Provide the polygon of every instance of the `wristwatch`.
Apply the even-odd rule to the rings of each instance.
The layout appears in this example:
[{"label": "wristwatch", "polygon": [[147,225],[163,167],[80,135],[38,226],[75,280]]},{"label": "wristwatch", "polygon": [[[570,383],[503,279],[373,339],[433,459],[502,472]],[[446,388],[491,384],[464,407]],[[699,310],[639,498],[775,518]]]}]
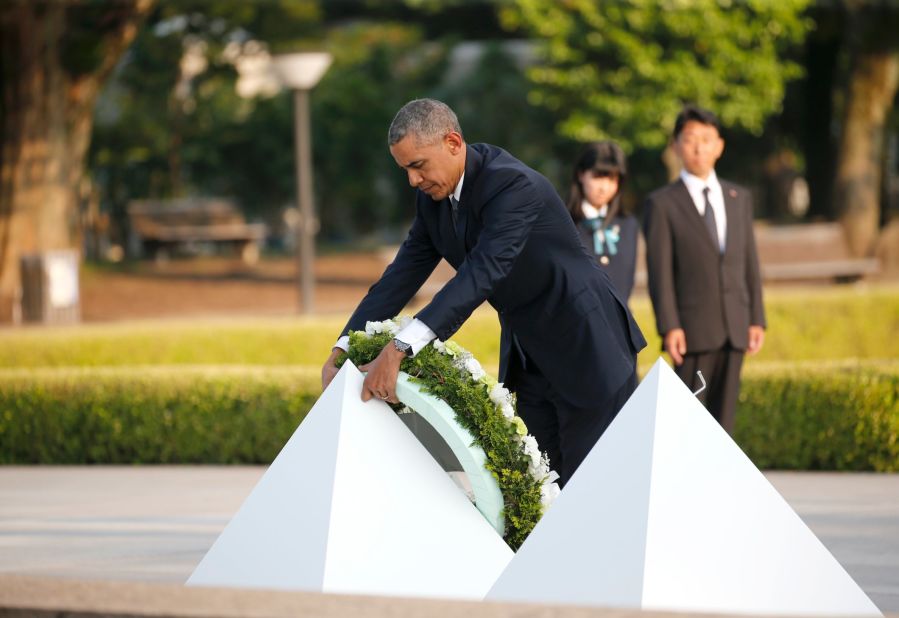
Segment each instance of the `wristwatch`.
[{"label": "wristwatch", "polygon": [[412,356],[412,348],[411,344],[402,341],[398,339],[394,338],[393,341],[394,346],[397,350],[410,357]]}]

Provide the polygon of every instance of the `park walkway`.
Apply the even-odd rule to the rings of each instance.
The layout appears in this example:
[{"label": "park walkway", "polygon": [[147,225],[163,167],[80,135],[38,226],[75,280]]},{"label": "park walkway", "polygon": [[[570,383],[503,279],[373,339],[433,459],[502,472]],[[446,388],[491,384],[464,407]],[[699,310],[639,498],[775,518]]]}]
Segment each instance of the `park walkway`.
[{"label": "park walkway", "polygon": [[[0,573],[47,577],[177,583],[184,582],[266,469],[258,466],[28,467],[0,466]],[[899,613],[899,475],[769,472],[767,477],[883,612]]]}]

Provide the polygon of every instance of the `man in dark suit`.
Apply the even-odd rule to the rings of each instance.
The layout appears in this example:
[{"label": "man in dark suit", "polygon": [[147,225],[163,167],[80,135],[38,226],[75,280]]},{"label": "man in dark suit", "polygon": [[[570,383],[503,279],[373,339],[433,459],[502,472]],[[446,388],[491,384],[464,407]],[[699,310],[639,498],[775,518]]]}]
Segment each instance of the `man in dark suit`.
[{"label": "man in dark suit", "polygon": [[355,310],[323,369],[323,385],[327,385],[336,373],[335,363],[349,330],[362,330],[367,321],[388,319],[401,312],[443,257],[457,273],[369,365],[361,397],[395,401],[395,383],[403,356],[413,355],[435,338],[447,340],[485,299],[498,311],[501,327],[500,380],[517,392],[518,412],[560,476],[561,484],[567,481],[636,387],[636,353],[646,345],[641,332],[607,277],[581,246],[575,226],[550,182],[500,148],[484,144],[466,145],[454,112],[442,102],[424,99],[409,102],[397,114],[388,133],[390,152],[416,191],[416,215],[407,237],[394,260]]},{"label": "man in dark suit", "polygon": [[700,389],[697,371],[701,371],[709,386],[697,396],[728,432],[732,432],[744,353],[756,353],[763,345],[765,323],[759,267],[752,225],[752,206],[750,193],[742,187],[717,178],[714,167],[725,148],[717,118],[709,111],[688,105],[677,117],[673,134],[675,152],[684,166],[678,180],[654,192],[647,198],[644,214],[649,290],[663,346],[675,363],[676,372],[693,391]]}]

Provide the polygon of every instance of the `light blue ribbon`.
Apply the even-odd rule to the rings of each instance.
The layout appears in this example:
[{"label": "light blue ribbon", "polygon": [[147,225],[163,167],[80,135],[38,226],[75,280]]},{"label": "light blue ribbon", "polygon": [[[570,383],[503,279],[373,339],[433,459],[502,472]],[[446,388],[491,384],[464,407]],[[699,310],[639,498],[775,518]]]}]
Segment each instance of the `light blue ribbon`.
[{"label": "light blue ribbon", "polygon": [[[605,229],[602,228],[604,217],[599,216],[584,219],[584,224],[592,231],[594,242],[594,251],[596,255],[602,255],[606,253],[613,255],[617,255],[617,245],[620,240],[619,227],[616,225]],[[604,246],[608,248],[604,252]]]}]

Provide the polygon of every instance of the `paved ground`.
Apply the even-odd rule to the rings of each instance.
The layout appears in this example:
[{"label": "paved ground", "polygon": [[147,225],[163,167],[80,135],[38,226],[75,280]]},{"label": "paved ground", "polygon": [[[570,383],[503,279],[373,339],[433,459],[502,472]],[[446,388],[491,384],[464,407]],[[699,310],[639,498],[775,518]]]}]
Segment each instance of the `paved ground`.
[{"label": "paved ground", "polygon": [[[40,576],[178,583],[186,579],[264,471],[263,467],[18,467],[0,467],[0,573]],[[899,612],[899,475],[775,472],[766,476],[874,601],[885,612]]]}]

